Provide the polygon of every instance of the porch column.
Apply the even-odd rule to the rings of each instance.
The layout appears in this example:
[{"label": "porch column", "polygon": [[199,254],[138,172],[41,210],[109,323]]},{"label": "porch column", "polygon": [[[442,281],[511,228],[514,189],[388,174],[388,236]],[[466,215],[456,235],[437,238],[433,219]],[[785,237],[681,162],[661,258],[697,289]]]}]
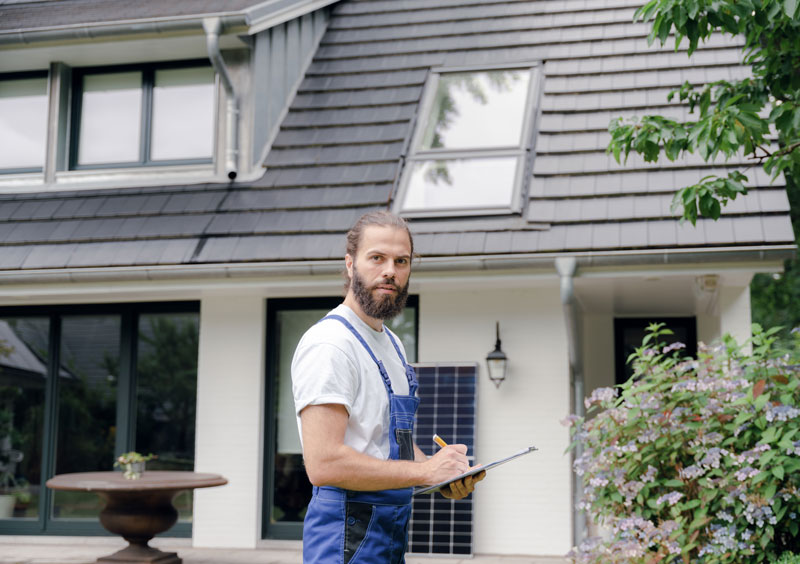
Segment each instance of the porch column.
[{"label": "porch column", "polygon": [[263,296],[233,295],[228,294],[202,298],[201,305],[197,394],[196,450],[195,471],[223,474],[229,482],[226,486],[194,491],[193,546],[206,547],[254,548],[260,537],[260,507],[263,452],[262,419],[264,379],[265,301]]}]

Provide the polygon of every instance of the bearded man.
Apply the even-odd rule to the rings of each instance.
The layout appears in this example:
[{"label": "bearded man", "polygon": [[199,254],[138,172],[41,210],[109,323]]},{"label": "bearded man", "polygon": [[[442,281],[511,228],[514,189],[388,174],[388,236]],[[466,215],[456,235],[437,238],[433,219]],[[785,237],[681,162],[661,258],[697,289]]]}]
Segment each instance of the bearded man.
[{"label": "bearded man", "polygon": [[[297,347],[292,364],[293,392],[307,475],[315,488],[304,522],[303,557],[305,563],[346,564],[372,563],[381,564],[405,562],[412,487],[436,484],[457,476],[469,468],[465,445],[447,445],[429,459],[412,441],[414,417],[419,400],[416,396],[417,383],[413,368],[407,364],[402,342],[382,323],[400,314],[407,299],[413,252],[413,238],[404,219],[387,212],[371,212],[361,217],[348,233],[345,259],[347,290],[344,302],[306,332]],[[456,499],[467,497],[484,473],[455,482],[441,494]]]}]

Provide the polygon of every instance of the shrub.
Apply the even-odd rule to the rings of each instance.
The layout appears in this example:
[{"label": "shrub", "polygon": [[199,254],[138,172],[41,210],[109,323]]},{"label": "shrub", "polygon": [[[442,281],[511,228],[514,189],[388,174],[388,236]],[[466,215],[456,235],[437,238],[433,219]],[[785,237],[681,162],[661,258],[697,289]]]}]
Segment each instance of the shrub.
[{"label": "shrub", "polygon": [[790,552],[785,552],[787,553],[782,554],[780,558],[776,561],[775,560],[775,564],[800,564],[800,556]]},{"label": "shrub", "polygon": [[764,331],[755,324],[748,354],[729,335],[713,347],[699,344],[697,360],[679,358],[680,343],[664,346],[659,337],[672,333],[661,324],[652,324],[642,344],[631,356],[635,376],[617,388],[600,388],[586,399],[587,415],[596,414],[585,420],[568,417],[575,440],[570,449],[581,443],[584,450],[575,460],[575,471],[583,478],[584,490],[580,508],[610,532],[607,539],[591,538],[573,551],[574,560],[581,563],[644,562],[685,562],[722,563],[772,562],[788,549],[797,551],[800,502],[800,367],[794,364],[797,354],[772,350],[776,329]]}]

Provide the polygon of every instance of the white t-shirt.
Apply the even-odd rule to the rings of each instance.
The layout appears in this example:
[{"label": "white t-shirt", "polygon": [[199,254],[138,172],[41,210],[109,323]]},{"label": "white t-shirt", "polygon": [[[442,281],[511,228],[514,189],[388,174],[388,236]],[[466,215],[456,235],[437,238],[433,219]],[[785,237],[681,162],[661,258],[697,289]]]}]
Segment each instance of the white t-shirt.
[{"label": "white t-shirt", "polygon": [[[300,340],[292,361],[292,383],[298,427],[302,441],[301,410],[309,405],[336,404],[344,405],[350,415],[343,442],[357,451],[382,459],[389,458],[389,404],[387,392],[377,365],[351,331],[340,320],[328,319],[311,327]],[[389,375],[394,393],[398,395],[408,395],[409,388],[404,367],[386,332],[374,330],[364,322],[348,307],[342,304],[330,312],[347,319],[364,339],[378,360],[382,361]],[[402,342],[392,333],[401,350],[405,359]]]}]

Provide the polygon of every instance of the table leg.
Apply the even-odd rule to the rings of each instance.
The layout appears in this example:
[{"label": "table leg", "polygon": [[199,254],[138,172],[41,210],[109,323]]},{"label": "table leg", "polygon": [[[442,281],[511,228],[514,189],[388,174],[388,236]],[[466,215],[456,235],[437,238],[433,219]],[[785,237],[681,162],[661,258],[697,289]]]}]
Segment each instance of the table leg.
[{"label": "table leg", "polygon": [[100,513],[100,522],[109,531],[120,535],[129,543],[127,547],[113,554],[96,559],[97,563],[104,564],[140,563],[145,564],[181,564],[182,560],[174,552],[164,552],[148,545],[149,540],[157,534],[168,530],[177,520],[178,514],[171,501],[178,491],[139,491],[137,492],[103,492],[102,496],[106,501],[106,506]]}]

